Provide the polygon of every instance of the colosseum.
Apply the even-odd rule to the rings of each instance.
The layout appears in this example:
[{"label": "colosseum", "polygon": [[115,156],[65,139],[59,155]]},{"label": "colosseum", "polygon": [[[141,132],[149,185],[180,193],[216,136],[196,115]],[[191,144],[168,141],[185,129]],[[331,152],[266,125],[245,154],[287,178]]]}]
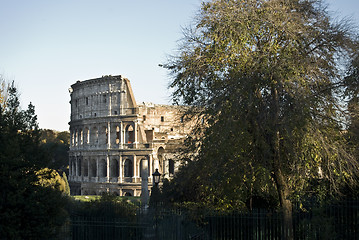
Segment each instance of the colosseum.
[{"label": "colosseum", "polygon": [[141,196],[141,173],[145,160],[148,167],[148,183],[152,182],[152,174],[157,168],[164,178],[170,178],[178,168],[178,164],[175,160],[176,153],[190,129],[187,123],[184,123],[181,111],[182,107],[147,103],[137,104],[134,97],[129,80],[120,76],[104,76],[99,78],[76,82],[69,90],[71,97],[71,121],[69,122],[71,139],[69,154],[69,182],[72,195],[98,195],[106,191],[121,196]]}]

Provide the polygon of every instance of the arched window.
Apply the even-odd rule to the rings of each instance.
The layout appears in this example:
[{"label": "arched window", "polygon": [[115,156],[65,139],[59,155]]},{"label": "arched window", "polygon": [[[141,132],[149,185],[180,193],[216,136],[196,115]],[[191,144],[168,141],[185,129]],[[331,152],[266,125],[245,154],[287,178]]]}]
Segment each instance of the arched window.
[{"label": "arched window", "polygon": [[133,143],[135,139],[134,133],[134,129],[132,125],[128,125],[126,128],[125,142],[128,143]]},{"label": "arched window", "polygon": [[128,159],[126,159],[124,163],[124,177],[133,177],[133,167],[132,160]]}]

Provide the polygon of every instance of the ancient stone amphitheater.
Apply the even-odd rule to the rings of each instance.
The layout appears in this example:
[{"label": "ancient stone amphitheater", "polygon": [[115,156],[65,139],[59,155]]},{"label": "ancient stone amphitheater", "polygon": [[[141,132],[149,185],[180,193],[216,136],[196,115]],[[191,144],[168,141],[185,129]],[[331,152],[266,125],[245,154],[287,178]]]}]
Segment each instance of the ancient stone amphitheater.
[{"label": "ancient stone amphitheater", "polygon": [[181,107],[148,103],[136,104],[129,80],[120,76],[104,76],[99,78],[76,82],[69,90],[71,97],[71,114],[70,129],[71,139],[69,155],[69,181],[72,195],[97,195],[107,191],[122,196],[141,196],[141,171],[144,165],[148,166],[148,182],[152,182],[152,174],[157,168],[164,177],[169,178],[174,174],[179,164],[175,161],[176,153],[190,129],[188,124],[183,122]]}]

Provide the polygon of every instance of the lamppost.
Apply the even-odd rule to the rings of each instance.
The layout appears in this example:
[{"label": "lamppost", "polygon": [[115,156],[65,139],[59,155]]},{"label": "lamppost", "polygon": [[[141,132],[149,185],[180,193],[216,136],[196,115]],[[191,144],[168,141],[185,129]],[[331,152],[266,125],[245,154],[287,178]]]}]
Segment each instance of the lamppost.
[{"label": "lamppost", "polygon": [[159,181],[160,183],[160,178],[161,174],[159,173],[157,168],[156,168],[154,173],[152,174],[153,178],[153,186],[158,187]]},{"label": "lamppost", "polygon": [[155,169],[155,171],[152,175],[153,179],[153,185],[151,193],[150,203],[150,207],[153,207],[154,213],[154,224],[155,236],[155,240],[158,236],[158,203],[160,199],[160,192],[158,186],[160,179],[161,174],[158,171],[158,169]]},{"label": "lamppost", "polygon": [[160,196],[160,192],[158,187],[159,181],[160,183],[160,178],[161,174],[158,171],[158,169],[155,169],[155,171],[152,175],[153,179],[152,178],[153,186],[151,191],[150,206],[151,204],[156,206],[159,201]]}]

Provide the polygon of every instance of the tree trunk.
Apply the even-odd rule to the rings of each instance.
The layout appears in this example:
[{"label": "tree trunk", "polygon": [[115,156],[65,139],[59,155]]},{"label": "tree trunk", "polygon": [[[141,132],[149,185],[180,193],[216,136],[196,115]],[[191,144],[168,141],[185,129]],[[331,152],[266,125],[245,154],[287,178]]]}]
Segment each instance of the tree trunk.
[{"label": "tree trunk", "polygon": [[293,231],[292,202],[288,199],[289,195],[289,189],[281,168],[280,142],[279,118],[279,114],[280,110],[279,107],[279,103],[278,90],[274,87],[272,88],[273,104],[273,132],[271,140],[272,141],[271,145],[273,149],[272,161],[274,174],[274,178],[277,189],[279,199],[282,210],[283,218],[283,222],[282,239],[287,240],[294,240]]},{"label": "tree trunk", "polygon": [[294,239],[293,232],[292,204],[290,200],[288,198],[289,194],[288,187],[283,174],[280,167],[280,163],[278,158],[274,158],[273,161],[274,169],[274,177],[278,193],[281,209],[282,207],[283,221],[282,239],[286,240],[290,240]]}]

